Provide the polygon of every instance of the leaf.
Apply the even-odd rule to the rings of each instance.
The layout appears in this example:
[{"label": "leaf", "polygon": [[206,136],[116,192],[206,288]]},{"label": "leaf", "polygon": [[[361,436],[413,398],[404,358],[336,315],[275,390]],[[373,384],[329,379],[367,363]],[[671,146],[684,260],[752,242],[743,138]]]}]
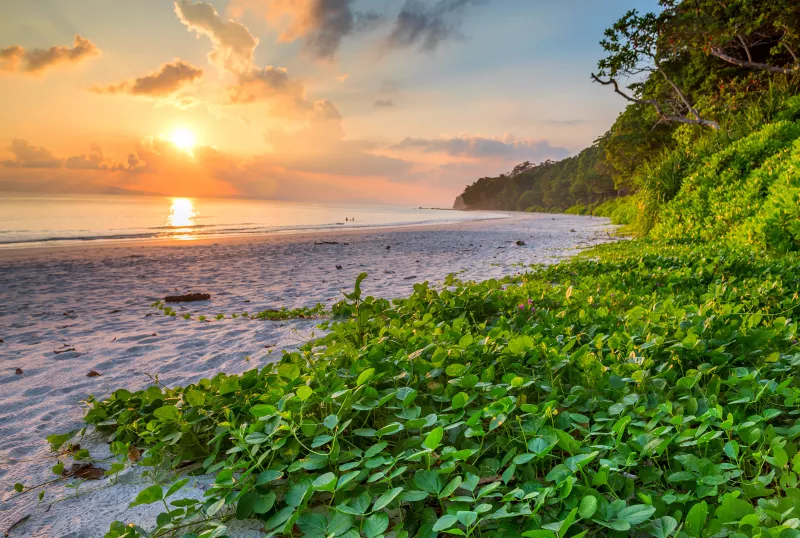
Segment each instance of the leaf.
[{"label": "leaf", "polygon": [[307,386],[304,385],[297,388],[295,392],[300,400],[305,401],[313,395],[313,390]]},{"label": "leaf", "polygon": [[443,488],[439,494],[439,498],[445,498],[449,496],[455,492],[457,488],[461,485],[463,479],[459,476],[456,476]]},{"label": "leaf", "polygon": [[535,530],[527,531],[521,534],[522,537],[527,538],[557,538],[556,534],[550,530],[540,529]]},{"label": "leaf", "polygon": [[279,366],[277,372],[279,376],[292,381],[300,376],[300,369],[298,365],[290,363],[285,363],[280,365]]},{"label": "leaf", "polygon": [[455,409],[459,409],[464,408],[469,398],[466,392],[458,392],[452,399],[452,407]]},{"label": "leaf", "polygon": [[357,379],[357,386],[363,385],[369,381],[374,376],[375,372],[375,368],[368,368],[359,375]]},{"label": "leaf", "polygon": [[420,501],[425,499],[430,495],[427,492],[418,490],[406,490],[400,495],[401,501],[411,502],[415,502]]},{"label": "leaf", "polygon": [[443,437],[444,431],[442,427],[437,427],[432,430],[426,437],[422,444],[426,448],[430,450],[435,450],[439,445]]},{"label": "leaf", "polygon": [[572,295],[573,291],[573,286],[569,286],[567,290],[566,289],[565,297],[568,301]]},{"label": "leaf", "polygon": [[192,406],[197,407],[202,406],[205,402],[205,393],[201,391],[194,389],[189,389],[185,394],[185,399],[188,404]]},{"label": "leaf", "polygon": [[256,480],[256,485],[262,485],[281,478],[284,474],[282,472],[275,470],[267,470],[259,474]]},{"label": "leaf", "polygon": [[312,483],[306,479],[302,481],[291,485],[285,496],[284,500],[289,507],[295,508],[300,506],[309,490],[312,488]]},{"label": "leaf", "polygon": [[420,470],[416,472],[414,479],[414,483],[418,488],[431,494],[438,495],[442,488],[442,480],[439,474],[434,471]]},{"label": "leaf", "polygon": [[391,503],[405,488],[397,487],[384,493],[378,497],[373,506],[373,511],[377,511],[381,510]]},{"label": "leaf", "polygon": [[129,508],[144,504],[149,504],[160,501],[163,497],[163,491],[161,485],[156,484],[145,489],[140,492],[132,503],[130,503]]},{"label": "leaf", "polygon": [[598,506],[597,499],[590,495],[582,498],[578,511],[578,515],[583,519],[588,519],[592,517],[596,511]]},{"label": "leaf", "polygon": [[567,516],[560,524],[558,530],[558,535],[561,537],[565,537],[568,530],[576,520],[578,509],[576,508],[571,511]]},{"label": "leaf", "polygon": [[176,482],[169,488],[167,492],[164,496],[165,499],[171,496],[183,487],[190,479],[186,478]]},{"label": "leaf", "polygon": [[669,516],[665,516],[654,520],[650,523],[649,530],[652,536],[656,538],[668,538],[676,530],[678,523],[675,519]]},{"label": "leaf", "polygon": [[181,416],[180,410],[176,406],[172,405],[166,405],[156,409],[152,414],[163,421],[172,421],[176,422],[181,420]]},{"label": "leaf", "polygon": [[456,514],[458,521],[463,525],[468,528],[470,527],[477,521],[478,513],[474,511],[458,511]]},{"label": "leaf", "polygon": [[650,505],[639,505],[635,505],[629,506],[621,510],[617,515],[617,519],[624,520],[628,522],[632,527],[648,520],[656,511],[655,507]]},{"label": "leaf", "polygon": [[326,417],[323,421],[323,425],[327,428],[331,430],[333,430],[338,424],[339,420],[338,416],[334,414],[335,415],[330,415]]},{"label": "leaf", "polygon": [[337,479],[335,474],[331,472],[328,472],[318,477],[313,481],[312,485],[315,490],[321,491],[325,491],[334,492]]},{"label": "leaf", "polygon": [[458,518],[454,515],[447,514],[439,518],[433,526],[432,530],[436,532],[446,530],[452,527],[457,524]]},{"label": "leaf", "polygon": [[513,463],[517,465],[522,465],[528,462],[537,457],[537,455],[533,453],[524,453],[518,455],[513,458]]},{"label": "leaf", "polygon": [[704,528],[708,513],[708,506],[706,502],[702,501],[693,505],[687,514],[685,522],[685,529],[688,535],[692,537],[699,538],[702,530]]},{"label": "leaf", "polygon": [[375,538],[379,536],[388,528],[390,521],[387,514],[381,512],[373,514],[364,521],[362,531],[366,536],[368,538]]}]

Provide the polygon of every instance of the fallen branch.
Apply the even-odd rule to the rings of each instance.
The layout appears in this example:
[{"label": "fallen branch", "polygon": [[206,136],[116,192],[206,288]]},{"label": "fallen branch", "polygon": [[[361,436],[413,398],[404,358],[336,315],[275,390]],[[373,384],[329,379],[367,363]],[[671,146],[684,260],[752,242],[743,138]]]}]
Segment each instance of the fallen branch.
[{"label": "fallen branch", "polygon": [[191,302],[195,301],[210,300],[211,295],[207,293],[190,293],[182,295],[170,296],[165,297],[164,301],[170,303]]}]

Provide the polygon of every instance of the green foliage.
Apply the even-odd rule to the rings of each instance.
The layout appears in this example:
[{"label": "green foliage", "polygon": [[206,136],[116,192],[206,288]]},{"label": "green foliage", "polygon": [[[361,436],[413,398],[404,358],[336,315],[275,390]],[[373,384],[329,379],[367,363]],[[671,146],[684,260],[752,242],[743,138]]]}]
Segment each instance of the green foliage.
[{"label": "green foliage", "polygon": [[[735,533],[742,537],[790,536],[797,525],[800,421],[800,385],[792,374],[800,365],[796,318],[800,311],[800,260],[793,256],[777,259],[755,258],[751,252],[646,243],[641,240],[602,247],[593,256],[500,281],[458,283],[440,291],[419,283],[409,298],[391,302],[362,296],[358,288],[334,309],[338,320],[326,324],[329,334],[272,364],[237,376],[220,374],[187,387],[118,391],[105,401],[90,399],[86,422],[111,435],[113,451],[124,458],[131,445],[147,449],[140,464],[156,468],[194,464],[215,478],[203,501],[180,499],[180,486],[150,485],[135,501],[165,504],[153,537],[192,532],[199,536],[224,536],[227,519],[256,518],[269,536],[380,536],[392,530],[397,536],[476,535],[499,537],[593,535],[706,536]],[[137,528],[116,522],[107,536],[141,536]]]},{"label": "green foliage", "polygon": [[614,181],[602,163],[604,153],[600,146],[593,146],[584,150],[578,155],[558,162],[546,161],[538,165],[523,164],[517,167],[510,174],[497,177],[482,178],[466,188],[462,196],[465,204],[470,208],[491,209],[524,210],[541,212],[560,211],[576,203],[590,203],[614,195]]},{"label": "green foliage", "polygon": [[[321,317],[327,313],[325,305],[319,303],[312,307],[304,307],[289,309],[285,307],[278,309],[270,309],[253,313],[248,312],[236,313],[232,314],[231,318],[244,318],[275,321],[291,319],[313,319]],[[157,301],[151,304],[152,307],[162,311],[165,315],[176,316],[177,312],[171,307],[165,304],[161,301]],[[221,320],[226,318],[225,314],[219,313],[212,317],[216,320]],[[203,314],[197,317],[199,321],[205,321],[209,318]],[[191,319],[191,314],[185,313],[183,319]]]},{"label": "green foliage", "polygon": [[[708,241],[724,237],[745,239],[750,242],[760,241],[760,247],[791,251],[797,231],[792,223],[797,213],[792,208],[793,190],[796,183],[800,128],[799,122],[780,121],[767,125],[746,137],[731,143],[704,159],[697,159],[688,166],[689,172],[680,179],[681,189],[675,197],[659,209],[658,222],[652,230],[653,238],[676,240],[699,240]],[[745,230],[737,230],[746,220]],[[672,160],[665,158],[665,164]]]}]

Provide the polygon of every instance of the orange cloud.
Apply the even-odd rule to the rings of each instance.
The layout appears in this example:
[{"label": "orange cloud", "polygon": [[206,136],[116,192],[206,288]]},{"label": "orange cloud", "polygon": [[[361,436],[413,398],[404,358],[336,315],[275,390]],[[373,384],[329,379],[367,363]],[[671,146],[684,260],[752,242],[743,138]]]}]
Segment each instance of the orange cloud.
[{"label": "orange cloud", "polygon": [[254,51],[259,42],[244,25],[232,20],[223,20],[211,4],[202,2],[192,3],[188,0],[179,0],[174,3],[175,12],[180,20],[189,30],[208,37],[212,42],[214,49],[209,55],[209,60],[221,69],[233,72],[242,72],[252,68]]},{"label": "orange cloud", "polygon": [[153,73],[117,84],[104,87],[94,87],[89,89],[95,93],[108,94],[125,93],[135,95],[157,97],[170,95],[202,76],[203,70],[177,59],[171,63],[164,63],[159,70]]},{"label": "orange cloud", "polygon": [[55,46],[45,49],[26,50],[17,44],[0,50],[0,70],[10,72],[37,74],[59,64],[73,64],[92,56],[98,55],[100,51],[91,41],[76,34],[73,47]]}]

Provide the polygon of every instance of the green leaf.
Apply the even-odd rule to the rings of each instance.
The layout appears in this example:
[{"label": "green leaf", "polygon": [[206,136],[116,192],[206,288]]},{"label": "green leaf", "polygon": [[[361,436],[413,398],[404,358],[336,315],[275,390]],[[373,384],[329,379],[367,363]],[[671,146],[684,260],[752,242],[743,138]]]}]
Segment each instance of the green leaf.
[{"label": "green leaf", "polygon": [[300,400],[304,401],[310,398],[314,394],[311,388],[305,385],[296,388],[296,394]]},{"label": "green leaf", "polygon": [[294,380],[300,376],[300,369],[297,364],[287,363],[279,365],[277,372],[279,376],[289,380]]},{"label": "green leaf", "polygon": [[449,529],[457,524],[458,518],[454,515],[447,514],[439,518],[433,526],[432,530],[436,532],[445,530]]},{"label": "green leaf", "polygon": [[163,421],[172,421],[176,422],[181,420],[181,416],[180,410],[176,406],[172,405],[166,405],[156,409],[152,414]]},{"label": "green leaf", "polygon": [[388,528],[390,521],[388,515],[381,512],[373,514],[364,521],[362,531],[366,536],[368,538],[375,538],[379,536]]},{"label": "green leaf", "polygon": [[201,391],[194,389],[189,389],[185,394],[185,399],[188,404],[192,406],[197,407],[202,406],[205,402],[205,393]]},{"label": "green leaf", "polygon": [[337,415],[328,415],[323,421],[323,425],[327,428],[331,430],[332,430],[338,425],[339,419]]},{"label": "green leaf", "polygon": [[579,507],[578,514],[582,519],[588,519],[592,517],[597,510],[598,504],[596,498],[590,495],[582,499]]},{"label": "green leaf", "polygon": [[359,375],[357,379],[357,386],[363,385],[369,381],[374,376],[375,372],[375,368],[368,368]]},{"label": "green leaf", "polygon": [[561,523],[558,529],[558,535],[561,537],[565,537],[568,530],[576,520],[578,510],[577,508],[573,509]]},{"label": "green leaf", "polygon": [[[284,500],[289,507],[296,508],[302,504],[307,494],[312,487],[312,483],[306,479],[290,486],[289,490],[287,492]],[[335,483],[335,476],[334,481]]]},{"label": "green leaf", "polygon": [[167,492],[164,496],[165,499],[171,496],[183,487],[190,479],[186,478],[176,482],[169,488]]},{"label": "green leaf", "polygon": [[256,480],[256,485],[262,485],[281,478],[284,474],[282,472],[274,470],[267,470],[259,474]]},{"label": "green leaf", "polygon": [[466,527],[470,527],[477,521],[478,513],[474,511],[459,511],[455,514],[459,522]]},{"label": "green leaf", "polygon": [[136,498],[128,507],[131,508],[139,505],[155,503],[163,499],[163,490],[161,485],[156,484],[140,491]]},{"label": "green leaf", "polygon": [[438,495],[442,488],[442,480],[439,474],[434,471],[420,470],[415,473],[414,479],[414,483],[418,488],[431,494]]},{"label": "green leaf", "polygon": [[699,538],[703,529],[704,528],[708,513],[708,506],[706,502],[702,501],[693,505],[686,516],[685,525],[685,530],[690,537]]},{"label": "green leaf", "polygon": [[632,527],[648,520],[656,511],[655,507],[650,505],[633,505],[622,509],[617,515],[617,519],[624,520],[628,522]]},{"label": "green leaf", "polygon": [[456,476],[443,488],[439,494],[439,498],[445,498],[449,496],[455,492],[457,488],[461,485],[463,479],[459,476]]},{"label": "green leaf", "polygon": [[435,450],[439,445],[443,437],[444,429],[440,427],[435,428],[428,434],[423,442],[424,447],[430,450]]},{"label": "green leaf", "polygon": [[656,538],[669,538],[676,529],[679,523],[673,518],[669,516],[665,516],[651,521],[649,528],[650,534]]},{"label": "green leaf", "polygon": [[381,510],[391,503],[403,490],[405,488],[397,487],[384,493],[378,497],[373,506],[373,511],[377,511]]},{"label": "green leaf", "polygon": [[521,534],[522,537],[527,538],[557,538],[556,534],[550,530],[540,529],[535,530],[527,531]]},{"label": "green leaf", "polygon": [[322,491],[326,491],[333,492],[335,489],[337,478],[335,474],[331,472],[328,472],[318,477],[313,481],[312,485],[315,490]]},{"label": "green leaf", "polygon": [[466,404],[469,398],[466,392],[458,392],[452,399],[452,407],[455,409],[462,409]]}]

